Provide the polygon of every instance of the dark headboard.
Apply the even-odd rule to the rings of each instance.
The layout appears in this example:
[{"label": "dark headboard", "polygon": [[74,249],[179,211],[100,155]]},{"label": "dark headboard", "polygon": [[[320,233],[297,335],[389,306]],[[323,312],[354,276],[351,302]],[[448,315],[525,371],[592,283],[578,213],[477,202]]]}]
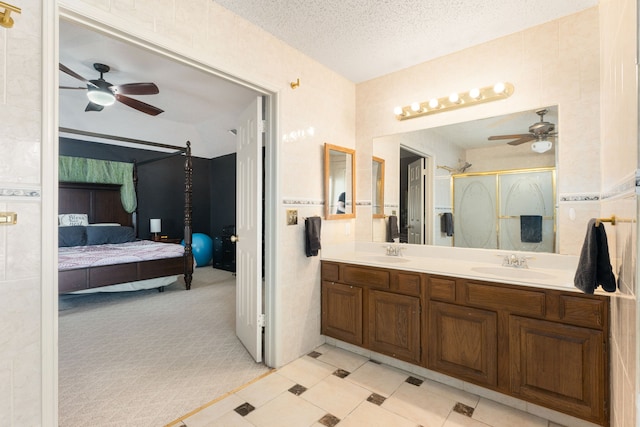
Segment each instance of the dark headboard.
[{"label": "dark headboard", "polygon": [[76,213],[84,213],[88,214],[89,223],[118,223],[124,226],[133,226],[132,214],[126,212],[122,206],[120,191],[121,184],[113,184],[77,183],[67,182],[59,182],[59,214]]}]

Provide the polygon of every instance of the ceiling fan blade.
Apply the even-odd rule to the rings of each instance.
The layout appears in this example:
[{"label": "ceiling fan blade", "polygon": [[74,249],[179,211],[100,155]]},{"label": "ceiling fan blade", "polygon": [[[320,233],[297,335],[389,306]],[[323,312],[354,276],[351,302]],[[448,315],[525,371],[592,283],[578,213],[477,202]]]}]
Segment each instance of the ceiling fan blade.
[{"label": "ceiling fan blade", "polygon": [[102,111],[104,108],[104,106],[96,104],[92,102],[89,102],[86,107],[85,110],[85,112],[94,111]]},{"label": "ceiling fan blade", "polygon": [[72,77],[73,77],[87,84],[88,85],[95,86],[95,84],[78,74],[64,65],[60,63],[59,64],[59,69]]},{"label": "ceiling fan blade", "polygon": [[516,146],[521,144],[535,140],[536,138],[532,136],[529,135],[518,139],[514,141],[508,142],[508,145]]},{"label": "ceiling fan blade", "polygon": [[503,135],[491,136],[487,139],[489,140],[493,140],[512,139],[530,137],[532,136],[529,134],[514,134],[512,135]]},{"label": "ceiling fan blade", "polygon": [[153,83],[145,82],[147,83],[131,83],[129,84],[115,85],[110,88],[116,93],[127,95],[147,95],[158,94],[159,90],[157,86]]},{"label": "ceiling fan blade", "polygon": [[79,87],[63,86],[59,86],[59,89],[64,89],[81,90],[87,90],[87,87]]},{"label": "ceiling fan blade", "polygon": [[164,110],[158,108],[135,99],[119,94],[115,94],[117,100],[122,103],[130,107],[142,112],[150,115],[155,116],[163,112]]}]

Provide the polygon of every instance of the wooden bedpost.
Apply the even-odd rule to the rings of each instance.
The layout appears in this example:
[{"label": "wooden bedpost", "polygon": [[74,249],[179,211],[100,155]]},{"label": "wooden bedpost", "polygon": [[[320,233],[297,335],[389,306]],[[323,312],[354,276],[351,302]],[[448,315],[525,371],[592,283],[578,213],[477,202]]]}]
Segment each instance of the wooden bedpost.
[{"label": "wooden bedpost", "polygon": [[136,200],[136,207],[133,216],[133,225],[135,233],[135,237],[139,239],[139,227],[138,206],[137,202],[138,186],[138,182],[137,163],[136,159],[133,159],[133,178],[134,192]]},{"label": "wooden bedpost", "polygon": [[191,286],[193,271],[192,235],[192,162],[190,141],[186,141],[186,145],[184,170],[185,172],[185,193],[184,216],[184,237],[185,247],[184,251],[185,273],[184,280],[185,278],[186,289],[189,290]]}]

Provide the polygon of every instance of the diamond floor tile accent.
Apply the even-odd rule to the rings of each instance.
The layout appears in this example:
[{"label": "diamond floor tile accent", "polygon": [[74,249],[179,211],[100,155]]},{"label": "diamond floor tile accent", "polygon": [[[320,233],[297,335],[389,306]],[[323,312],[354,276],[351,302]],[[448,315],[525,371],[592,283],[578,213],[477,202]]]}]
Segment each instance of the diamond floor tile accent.
[{"label": "diamond floor tile accent", "polygon": [[368,401],[379,406],[383,404],[386,399],[385,397],[375,393],[373,393],[367,398],[367,402]]},{"label": "diamond floor tile accent", "polygon": [[322,353],[315,351],[313,351],[307,354],[309,357],[316,358],[320,357],[322,354]]},{"label": "diamond floor tile accent", "polygon": [[307,390],[307,388],[299,384],[297,384],[292,387],[288,389],[289,392],[297,396],[299,396]]},{"label": "diamond floor tile accent", "polygon": [[340,419],[330,414],[326,414],[325,416],[321,418],[318,422],[323,425],[327,427],[333,427],[337,425],[340,421]]},{"label": "diamond floor tile accent", "polygon": [[234,411],[243,417],[247,415],[255,409],[252,405],[247,402],[246,402],[241,405],[235,408]]},{"label": "diamond floor tile accent", "polygon": [[424,381],[424,380],[411,376],[407,378],[406,382],[413,385],[418,386],[420,386]]},{"label": "diamond floor tile accent", "polygon": [[475,408],[466,405],[462,403],[459,402],[454,406],[453,411],[454,411],[460,414],[464,415],[468,417],[472,417]]},{"label": "diamond floor tile accent", "polygon": [[333,372],[333,375],[338,377],[341,378],[345,378],[351,373],[347,371],[342,369],[337,369],[337,370]]}]

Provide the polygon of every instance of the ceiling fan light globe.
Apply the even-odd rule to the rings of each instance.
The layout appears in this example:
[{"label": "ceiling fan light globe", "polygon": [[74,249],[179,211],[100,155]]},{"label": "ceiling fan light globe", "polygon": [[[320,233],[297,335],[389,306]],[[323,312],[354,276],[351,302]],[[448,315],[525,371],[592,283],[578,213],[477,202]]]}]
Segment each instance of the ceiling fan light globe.
[{"label": "ceiling fan light globe", "polygon": [[552,148],[552,144],[551,141],[545,140],[540,140],[542,141],[537,141],[532,144],[531,147],[532,151],[542,154],[548,151]]},{"label": "ceiling fan light globe", "polygon": [[104,106],[108,106],[113,105],[116,99],[114,95],[109,91],[102,90],[98,89],[93,89],[89,88],[87,92],[87,96],[90,101],[96,104]]}]

